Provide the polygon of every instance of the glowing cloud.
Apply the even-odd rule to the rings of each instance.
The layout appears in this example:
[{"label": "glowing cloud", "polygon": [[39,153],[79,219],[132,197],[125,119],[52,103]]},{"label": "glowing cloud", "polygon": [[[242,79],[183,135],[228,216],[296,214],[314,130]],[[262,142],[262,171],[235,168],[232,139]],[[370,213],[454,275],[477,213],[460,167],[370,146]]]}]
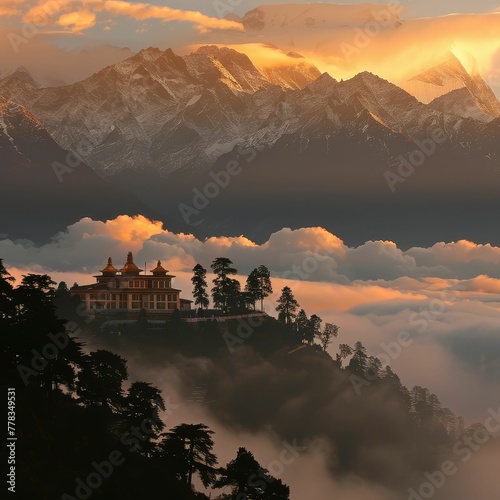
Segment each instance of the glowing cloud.
[{"label": "glowing cloud", "polygon": [[45,0],[29,9],[23,17],[23,21],[40,26],[56,25],[71,28],[75,33],[95,26],[96,13],[105,12],[117,15],[126,16],[139,21],[150,19],[156,19],[166,22],[176,21],[192,23],[199,32],[207,32],[213,30],[233,30],[242,31],[243,27],[240,23],[223,19],[219,19],[208,16],[196,11],[189,11],[145,3],[135,3],[119,0]]},{"label": "glowing cloud", "polygon": [[187,11],[171,8],[167,6],[160,6],[144,3],[134,3],[118,0],[108,0],[101,3],[101,9],[107,12],[119,15],[125,15],[137,20],[158,19],[165,22],[176,21],[190,22],[195,24],[196,29],[203,32],[214,29],[233,30],[243,31],[243,26],[239,23],[223,19],[219,19],[207,16],[197,11]]},{"label": "glowing cloud", "polygon": [[89,28],[93,27],[95,25],[96,15],[88,10],[82,10],[61,15],[56,24],[65,28],[70,28],[73,32],[77,33]]},{"label": "glowing cloud", "polygon": [[[468,70],[476,70],[489,79],[494,72],[493,57],[500,47],[500,13],[461,15],[450,15],[432,18],[405,20],[402,5],[396,12],[387,4],[366,4],[353,6],[326,4],[269,5],[260,7],[243,17],[242,21],[246,28],[246,32],[233,40],[238,46],[228,40],[226,44],[247,54],[257,66],[266,62],[280,64],[282,57],[279,53],[298,52],[322,71],[330,73],[334,78],[350,78],[361,71],[370,71],[397,84],[444,60],[452,51]],[[212,36],[212,43],[221,41]],[[263,41],[275,48],[263,45]],[[476,61],[470,58],[471,53]]]}]

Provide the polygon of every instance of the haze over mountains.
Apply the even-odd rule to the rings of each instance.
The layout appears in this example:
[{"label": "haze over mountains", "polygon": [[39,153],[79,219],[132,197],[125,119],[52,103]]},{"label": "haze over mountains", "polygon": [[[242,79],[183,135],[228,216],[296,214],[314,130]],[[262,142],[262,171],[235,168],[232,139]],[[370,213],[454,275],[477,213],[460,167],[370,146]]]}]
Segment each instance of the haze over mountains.
[{"label": "haze over mountains", "polygon": [[[140,202],[132,195],[123,191],[100,177],[92,169],[58,146],[40,122],[23,107],[0,96],[0,147],[2,174],[0,190],[2,209],[0,215],[0,225],[4,238],[8,236],[12,239],[31,236],[36,241],[49,237],[75,221],[92,214],[96,217],[114,213],[116,215],[126,212],[138,213],[143,211],[152,213],[147,205]],[[43,220],[39,217],[43,212]]]},{"label": "haze over mountains", "polygon": [[[346,81],[338,81],[293,52],[274,71],[259,70],[246,55],[228,48],[205,46],[182,58],[171,50],[147,49],[76,84],[59,87],[40,87],[21,70],[0,81],[0,95],[23,105],[42,122],[55,141],[94,169],[101,176],[131,192],[158,213],[180,226],[206,234],[243,233],[261,240],[280,227],[319,224],[349,232],[353,226],[374,231],[359,238],[399,237],[402,244],[419,244],[399,230],[409,226],[399,216],[417,223],[444,202],[470,203],[468,212],[473,219],[481,212],[496,218],[496,195],[500,180],[497,171],[500,161],[500,103],[478,73],[470,75],[452,53],[438,65],[416,76],[412,81],[426,86],[428,95],[440,96],[425,104],[392,83],[366,72]],[[194,189],[202,190],[232,159],[244,167],[228,186],[221,189],[214,200],[193,205]],[[402,178],[399,172],[402,159],[423,148],[425,161]],[[483,239],[484,234],[452,234],[456,227],[438,219],[432,238],[444,227],[452,238],[465,237]],[[363,223],[364,212],[378,200],[376,225]],[[438,145],[431,140],[437,134],[444,138]],[[180,203],[193,208],[187,216]]]}]

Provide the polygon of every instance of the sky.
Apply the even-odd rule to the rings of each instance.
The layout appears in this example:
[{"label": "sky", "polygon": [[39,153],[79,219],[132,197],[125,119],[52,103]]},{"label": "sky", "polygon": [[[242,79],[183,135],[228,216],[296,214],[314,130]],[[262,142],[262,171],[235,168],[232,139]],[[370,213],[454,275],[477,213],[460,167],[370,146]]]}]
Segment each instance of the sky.
[{"label": "sky", "polygon": [[[274,4],[287,4],[277,17],[274,7],[267,8],[266,26],[262,31],[244,28],[237,18],[259,6],[261,2],[246,0],[195,0],[142,3],[117,0],[0,0],[0,73],[7,73],[22,64],[32,70],[42,58],[47,62],[46,71],[53,71],[59,81],[70,83],[89,75],[105,66],[129,56],[130,52],[111,50],[109,46],[129,49],[136,51],[152,46],[162,49],[172,48],[179,54],[189,53],[198,45],[214,44],[246,47],[246,53],[252,58],[274,60],[266,45],[271,45],[285,52],[298,52],[318,67],[338,79],[347,79],[362,71],[371,71],[397,84],[441,61],[451,50],[469,70],[477,70],[500,96],[500,2],[485,0],[476,2],[456,1],[404,0],[400,3],[375,2],[368,4],[347,0],[342,4],[327,1],[320,4],[291,4],[279,1]],[[107,54],[80,60],[73,53],[74,63],[68,64],[68,50],[104,46]],[[50,75],[44,75],[46,81],[50,81]]]}]

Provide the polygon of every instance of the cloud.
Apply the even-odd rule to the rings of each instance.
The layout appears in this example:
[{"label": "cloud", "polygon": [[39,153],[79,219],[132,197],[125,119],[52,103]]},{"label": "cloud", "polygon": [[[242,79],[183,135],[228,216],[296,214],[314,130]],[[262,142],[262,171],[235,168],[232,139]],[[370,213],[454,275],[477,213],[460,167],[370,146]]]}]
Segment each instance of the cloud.
[{"label": "cloud", "polygon": [[[71,84],[84,78],[100,70],[105,67],[119,62],[135,54],[130,49],[113,47],[109,45],[99,45],[79,50],[65,50],[50,43],[46,36],[50,33],[57,34],[67,33],[60,28],[56,30],[42,29],[36,39],[36,43],[23,43],[17,53],[14,52],[9,36],[14,34],[23,40],[25,36],[22,31],[11,30],[0,26],[0,66],[4,72],[12,71],[20,66],[26,67],[38,82],[46,86],[57,86],[63,84]],[[76,35],[69,30],[72,36]]]},{"label": "cloud", "polygon": [[[370,71],[395,83],[399,83],[442,61],[452,52],[457,56],[468,70],[478,70],[487,78],[496,73],[499,65],[493,59],[500,47],[500,13],[470,14],[458,14],[407,20],[401,4],[366,4],[355,5],[318,4],[270,5],[260,7],[242,18],[247,30],[237,37],[225,36],[224,43],[238,50],[237,44],[241,44],[243,52],[263,66],[265,60],[272,61],[276,59],[277,48],[284,52],[299,52],[320,69],[338,79],[347,79],[362,71]],[[212,35],[210,42],[220,43],[220,39]],[[262,42],[275,46],[266,48]],[[469,57],[473,54],[475,62]]]},{"label": "cloud", "polygon": [[16,15],[18,12],[15,8],[11,7],[0,6],[0,17],[6,17]]},{"label": "cloud", "polygon": [[68,28],[77,33],[94,26],[96,19],[96,15],[88,10],[80,10],[61,15],[58,20],[56,24],[64,28]]},{"label": "cloud", "polygon": [[40,3],[30,7],[23,17],[24,22],[33,24],[38,27],[43,26],[57,25],[78,32],[91,28],[96,24],[96,14],[103,12],[120,16],[125,16],[140,21],[155,19],[165,22],[177,21],[191,23],[200,32],[207,32],[213,30],[232,30],[241,31],[244,27],[239,23],[223,19],[214,18],[203,14],[197,11],[189,11],[146,3],[138,3],[119,0],[45,0]]},{"label": "cloud", "polygon": [[17,7],[25,1],[23,0],[0,0],[0,17],[8,17],[20,14],[19,9]]},{"label": "cloud", "polygon": [[150,220],[142,216],[129,217],[124,215],[104,222],[85,218],[72,225],[64,232],[55,235],[51,243],[38,247],[29,242],[5,240],[0,241],[0,252],[11,265],[20,266],[41,265],[56,271],[79,271],[98,268],[109,255],[124,255],[130,250],[136,252],[139,260],[153,262],[158,259],[184,259],[179,270],[190,270],[194,262],[200,262],[207,268],[214,258],[224,255],[233,260],[241,272],[247,274],[256,266],[265,263],[276,277],[299,282],[326,282],[348,285],[359,282],[382,289],[391,287],[419,293],[424,289],[435,293],[455,285],[454,280],[467,280],[464,285],[469,291],[492,293],[497,290],[500,276],[500,248],[488,244],[482,245],[467,241],[438,243],[428,248],[414,247],[404,251],[391,241],[369,241],[357,247],[348,247],[339,237],[320,227],[313,227],[294,230],[285,228],[272,234],[264,244],[257,244],[246,237],[214,237],[201,241],[191,234],[175,234],[164,228],[161,222]]},{"label": "cloud", "polygon": [[189,22],[194,24],[196,29],[202,32],[217,29],[242,31],[244,27],[239,23],[223,19],[213,18],[196,11],[187,11],[178,9],[174,9],[167,6],[160,6],[144,3],[135,3],[117,0],[105,0],[102,4],[102,10],[111,13],[119,15],[125,15],[137,20],[158,19],[164,22],[176,21]]},{"label": "cloud", "polygon": [[[497,272],[499,248],[469,242],[440,243],[428,248],[399,249],[392,241],[371,241],[357,247],[349,247],[337,236],[321,228],[283,229],[259,245],[244,237],[213,237],[203,241],[190,234],[176,234],[165,229],[161,223],[141,216],[121,216],[104,222],[85,218],[53,237],[52,242],[39,246],[27,241],[0,240],[0,256],[6,266],[18,278],[28,272],[46,273],[69,284],[94,282],[92,277],[112,255],[116,267],[121,267],[129,250],[134,252],[136,263],[146,263],[149,270],[158,258],[176,276],[175,284],[187,298],[191,289],[191,270],[196,261],[208,268],[214,257],[229,256],[241,273],[238,277],[243,284],[246,276],[257,264],[266,264],[270,268],[275,294],[264,303],[269,314],[275,314],[275,301],[283,285],[291,286],[300,304],[310,315],[316,312],[325,321],[340,325],[339,337],[329,349],[334,356],[340,342],[351,345],[361,339],[369,355],[382,356],[390,352],[389,364],[406,386],[427,386],[448,407],[468,421],[481,421],[488,409],[497,403],[500,388],[500,344],[497,326],[500,324],[500,281],[492,276]],[[255,412],[264,412],[269,401],[287,385],[296,388],[303,397],[284,402],[264,415],[273,415],[274,430],[303,428],[304,421],[312,428],[331,432],[332,423],[342,412],[342,403],[329,399],[328,384],[325,395],[315,397],[304,370],[281,373],[270,361],[246,370],[247,351],[240,358],[227,354],[224,363],[214,365],[208,358],[192,360],[179,359],[178,352],[169,366],[164,351],[123,353],[130,360],[132,378],[150,380],[164,389],[166,380],[171,380],[179,394],[187,392],[180,387],[182,378],[196,386],[200,377],[210,374],[223,396],[220,406],[233,414],[230,426],[227,421],[229,413],[212,414],[188,404],[168,423],[170,426],[183,421],[207,421],[217,432],[220,445],[217,451],[222,463],[234,457],[238,444],[258,452],[258,460],[265,465],[279,453],[279,441],[266,426],[265,432],[249,433],[244,427],[254,425],[239,395],[255,394],[264,403]],[[283,479],[293,485],[294,499],[313,491],[314,498],[391,499],[389,492],[377,490],[375,485],[357,483],[357,479],[331,480],[331,461],[336,451],[321,446],[311,448],[296,464],[285,471]],[[388,470],[396,474],[407,475],[388,454],[386,444],[362,452],[367,464],[388,460]],[[399,333],[409,332],[411,345],[395,348]],[[313,471],[317,478],[318,492],[309,489]],[[487,269],[487,273],[473,275],[474,269]],[[301,427],[293,427],[291,421],[299,422]]]}]

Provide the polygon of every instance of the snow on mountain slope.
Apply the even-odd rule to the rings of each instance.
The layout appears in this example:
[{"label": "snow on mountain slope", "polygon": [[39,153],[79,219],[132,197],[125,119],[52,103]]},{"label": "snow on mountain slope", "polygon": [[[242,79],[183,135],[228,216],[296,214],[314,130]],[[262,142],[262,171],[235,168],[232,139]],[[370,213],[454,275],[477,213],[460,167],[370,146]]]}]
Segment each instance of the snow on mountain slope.
[{"label": "snow on mountain slope", "polygon": [[433,100],[430,104],[430,106],[442,112],[466,118],[470,118],[487,123],[493,121],[495,118],[491,115],[485,112],[481,104],[472,94],[468,88],[464,87],[450,92]]},{"label": "snow on mountain slope", "polygon": [[[422,102],[426,104],[453,91],[465,88],[475,100],[475,104],[481,112],[488,115],[492,118],[500,117],[500,103],[491,89],[476,70],[469,74],[466,70],[457,57],[450,53],[446,59],[441,63],[403,82],[397,82],[399,85]],[[464,107],[464,111],[460,116],[469,117],[470,101]],[[454,106],[454,113],[458,112],[457,106]]]},{"label": "snow on mountain slope", "polygon": [[[419,141],[425,140],[435,131],[444,130],[450,138],[450,145],[461,150],[472,148],[482,134],[491,144],[496,133],[477,120],[463,121],[469,115],[424,104],[397,86],[366,71],[341,83],[325,74],[299,89],[297,72],[286,65],[271,78],[258,69],[247,56],[232,49],[207,46],[185,57],[176,56],[171,50],[147,49],[76,84],[60,88],[37,89],[19,79],[0,80],[0,92],[26,106],[40,118],[59,145],[70,150],[105,177],[129,170],[166,176],[175,171],[202,172],[214,164],[220,156],[230,152],[239,145],[272,147],[285,137],[298,137],[306,146],[312,138],[335,138],[341,130],[346,131],[359,142],[375,140],[389,161]],[[495,104],[477,78],[469,77],[458,61],[452,61],[440,72],[433,69],[426,78],[435,82],[451,74],[466,81],[480,108],[495,112]],[[482,154],[496,158],[496,150],[488,145]],[[328,148],[335,147],[335,139],[328,139]]]},{"label": "snow on mountain slope", "polygon": [[231,130],[237,131],[244,117],[242,111],[248,104],[247,95],[274,85],[273,81],[281,80],[290,89],[312,81],[317,70],[306,62],[294,63],[269,79],[256,68],[247,56],[231,49],[209,46],[200,48],[194,53],[184,57],[177,56],[170,50],[163,51],[153,48],[146,49],[126,60],[102,70],[86,80],[64,88],[36,89],[20,79],[5,79],[0,82],[0,90],[10,98],[31,108],[42,118],[49,131],[60,145],[73,151],[79,158],[91,164],[104,176],[126,168],[164,170],[175,169],[194,159],[200,153],[185,146],[179,149],[177,142],[171,144],[172,137],[198,136],[198,130],[210,129],[211,135],[206,145],[200,147],[203,152],[200,162],[211,161],[217,154],[217,149],[209,149],[210,143],[232,144],[233,139],[226,141],[224,135]]}]

